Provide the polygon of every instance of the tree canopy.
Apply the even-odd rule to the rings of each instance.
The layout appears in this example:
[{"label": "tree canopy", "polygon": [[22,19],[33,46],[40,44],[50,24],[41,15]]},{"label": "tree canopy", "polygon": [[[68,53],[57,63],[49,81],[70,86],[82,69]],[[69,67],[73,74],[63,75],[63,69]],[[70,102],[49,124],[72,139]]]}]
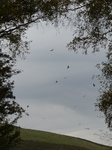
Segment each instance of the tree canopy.
[{"label": "tree canopy", "polygon": [[111,29],[112,25],[112,4],[111,0],[97,0],[99,1],[91,0],[75,0],[75,8],[73,9],[77,10],[75,12],[74,25],[75,29],[74,36],[73,40],[68,44],[68,48],[71,49],[72,49],[77,52],[78,50],[82,48],[84,53],[87,54],[87,51],[90,47],[92,50],[92,52],[100,51],[102,48],[111,49],[112,41],[111,37],[112,31]]},{"label": "tree canopy", "polygon": [[[92,50],[93,53],[97,51],[101,51],[102,48],[105,48],[108,54],[108,62],[103,63],[102,70],[100,65],[99,69],[102,71],[102,75],[106,80],[102,83],[106,86],[99,98],[98,103],[96,104],[99,108],[99,110],[104,112],[109,129],[112,127],[112,112],[111,114],[112,106],[112,89],[111,91],[112,86],[111,81],[112,83],[112,70],[109,70],[112,66],[110,59],[112,55],[111,50],[112,52],[112,0],[97,0],[99,1],[92,0],[0,0],[0,47],[1,45],[0,52],[0,124],[0,142],[6,143],[6,147],[18,139],[19,132],[13,128],[15,124],[25,111],[19,104],[14,101],[15,97],[13,94],[14,83],[10,80],[13,75],[20,72],[12,69],[15,62],[15,59],[17,55],[23,56],[28,50],[28,41],[24,39],[27,29],[35,23],[38,24],[42,21],[49,22],[56,26],[60,23],[63,25],[71,25],[73,30],[73,38],[67,45],[68,49],[73,50],[77,53],[80,49],[85,54],[87,54],[88,50]],[[16,115],[15,119],[11,121],[11,115]],[[12,133],[13,129],[18,132]],[[7,128],[4,127],[7,126]],[[5,147],[2,148],[5,149]]]},{"label": "tree canopy", "polygon": [[62,10],[67,8],[69,5],[70,1],[68,0],[53,0],[49,1],[39,0],[1,0],[0,3],[0,42],[2,46],[6,48],[8,47],[11,52],[13,52],[13,55],[16,56],[16,54],[23,54],[28,48],[28,41],[24,41],[22,37],[26,36],[25,35],[26,30],[33,24],[36,23],[38,24],[40,21],[44,21],[48,22],[49,21],[56,25],[60,19],[60,18],[62,15]]},{"label": "tree canopy", "polygon": [[31,26],[34,23],[38,23],[42,21],[51,22],[55,25],[62,23],[64,24],[64,18],[70,24],[72,25],[73,29],[73,40],[68,44],[68,48],[73,50],[77,52],[80,47],[81,50],[81,47],[86,55],[88,48],[92,48],[92,52],[98,51],[105,47],[109,49],[110,49],[111,45],[112,45],[111,36],[112,30],[111,32],[112,20],[112,4],[111,0],[106,0],[108,1],[102,0],[97,1],[91,0],[37,0],[11,0],[5,1],[7,0],[1,0],[0,4],[0,32],[1,44],[5,43],[2,41],[6,40],[8,41],[6,46],[9,45],[10,49],[10,51],[12,51],[19,54],[24,52],[22,50],[27,47],[28,43],[22,40],[22,36],[24,36],[26,31],[30,25]]},{"label": "tree canopy", "polygon": [[112,130],[112,57],[110,52],[108,52],[107,55],[107,61],[100,63],[102,64],[97,64],[97,68],[101,71],[101,75],[99,75],[97,76],[100,82],[100,88],[99,90],[100,94],[97,100],[96,107],[98,107],[100,111],[104,113],[105,117],[105,121],[107,124],[109,129]]},{"label": "tree canopy", "polygon": [[11,81],[11,77],[14,75],[19,73],[20,71],[13,69],[14,61],[9,55],[5,54],[0,51],[0,149],[3,150],[7,150],[16,143],[16,142],[20,140],[20,135],[19,128],[15,126],[17,122],[18,119],[22,117],[22,113],[26,112],[25,111],[15,100],[16,97],[13,95],[14,81]]}]

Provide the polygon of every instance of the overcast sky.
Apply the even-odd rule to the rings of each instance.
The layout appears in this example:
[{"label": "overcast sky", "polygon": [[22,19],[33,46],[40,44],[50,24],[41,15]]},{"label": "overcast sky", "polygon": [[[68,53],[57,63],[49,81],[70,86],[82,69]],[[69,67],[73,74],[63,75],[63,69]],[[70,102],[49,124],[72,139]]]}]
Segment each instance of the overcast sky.
[{"label": "overcast sky", "polygon": [[[94,66],[98,63],[101,63],[105,58],[105,53],[103,52],[98,53],[94,54],[89,53],[87,56],[83,55],[80,49],[77,55],[73,51],[69,51],[66,46],[72,39],[72,30],[60,27],[57,29],[50,25],[46,27],[46,26],[37,27],[35,26],[29,29],[27,33],[28,39],[33,41],[30,44],[30,54],[27,54],[25,60],[18,59],[16,66],[16,68],[23,70],[22,73],[14,77],[15,83],[15,88],[14,93],[19,104],[23,106],[29,114],[29,116],[25,116],[17,122],[21,127],[46,131],[68,135],[82,138],[107,145],[112,144],[111,141],[106,141],[109,139],[104,140],[99,138],[107,132],[110,133],[105,124],[104,118],[100,118],[101,113],[95,110],[95,106],[94,104],[99,93],[98,92],[99,84],[97,79],[92,79],[92,76],[99,74],[99,70]],[[94,82],[95,88],[93,85]],[[29,105],[29,108],[26,106]]]}]

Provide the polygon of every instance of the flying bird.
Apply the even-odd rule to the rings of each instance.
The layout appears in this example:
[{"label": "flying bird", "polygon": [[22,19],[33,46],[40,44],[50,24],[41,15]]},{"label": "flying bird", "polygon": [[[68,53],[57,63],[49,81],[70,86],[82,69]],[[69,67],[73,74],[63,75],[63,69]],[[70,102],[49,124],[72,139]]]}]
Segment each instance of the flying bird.
[{"label": "flying bird", "polygon": [[70,68],[68,64],[67,69],[69,69]]},{"label": "flying bird", "polygon": [[58,81],[55,82],[58,83]]},{"label": "flying bird", "polygon": [[27,109],[29,106],[30,105],[27,105]]},{"label": "flying bird", "polygon": [[86,95],[83,95],[83,97],[86,97]]},{"label": "flying bird", "polygon": [[95,87],[95,84],[92,85]]},{"label": "flying bird", "polygon": [[51,51],[55,50],[53,49],[49,50]]},{"label": "flying bird", "polygon": [[85,128],[86,130],[90,130],[90,128]]}]

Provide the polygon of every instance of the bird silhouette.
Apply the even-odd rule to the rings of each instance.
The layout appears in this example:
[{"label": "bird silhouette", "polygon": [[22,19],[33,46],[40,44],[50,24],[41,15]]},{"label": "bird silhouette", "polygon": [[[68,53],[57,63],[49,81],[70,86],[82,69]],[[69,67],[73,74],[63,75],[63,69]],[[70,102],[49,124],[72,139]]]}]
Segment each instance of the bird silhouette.
[{"label": "bird silhouette", "polygon": [[95,84],[92,85],[95,87]]},{"label": "bird silhouette", "polygon": [[86,130],[90,130],[90,128],[85,128]]},{"label": "bird silhouette", "polygon": [[67,69],[69,69],[70,68],[68,64]]},{"label": "bird silhouette", "polygon": [[51,51],[55,50],[53,49],[49,50]]},{"label": "bird silhouette", "polygon": [[83,95],[83,97],[86,97],[86,95]]}]

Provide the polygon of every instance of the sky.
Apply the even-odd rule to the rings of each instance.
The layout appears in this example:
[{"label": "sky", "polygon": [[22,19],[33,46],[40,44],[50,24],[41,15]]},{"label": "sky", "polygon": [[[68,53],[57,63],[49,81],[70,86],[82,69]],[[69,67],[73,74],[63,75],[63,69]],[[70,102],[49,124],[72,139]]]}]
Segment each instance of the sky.
[{"label": "sky", "polygon": [[[14,94],[18,103],[25,109],[29,116],[23,115],[23,117],[18,121],[18,125],[24,128],[33,129],[52,132],[71,136],[78,137],[89,140],[95,142],[107,145],[112,145],[112,143],[110,140],[110,132],[107,128],[104,118],[100,117],[102,115],[95,107],[95,103],[98,96],[98,90],[100,86],[97,78],[92,79],[93,75],[96,75],[100,73],[98,69],[95,67],[97,63],[101,63],[105,58],[105,52],[103,51],[99,53],[92,54],[90,49],[88,55],[82,54],[82,50],[80,48],[77,54],[73,51],[68,50],[66,46],[72,39],[72,29],[59,26],[60,27],[56,28],[51,25],[46,26],[43,22],[40,27],[34,26],[27,30],[27,40],[31,40],[29,52],[31,54],[26,54],[26,58],[25,60],[18,58],[18,60],[15,67],[23,71],[21,73],[13,77],[15,84]],[[27,105],[29,106],[27,109]],[[104,136],[108,134],[108,136]],[[95,84],[95,86],[92,85]]]}]

